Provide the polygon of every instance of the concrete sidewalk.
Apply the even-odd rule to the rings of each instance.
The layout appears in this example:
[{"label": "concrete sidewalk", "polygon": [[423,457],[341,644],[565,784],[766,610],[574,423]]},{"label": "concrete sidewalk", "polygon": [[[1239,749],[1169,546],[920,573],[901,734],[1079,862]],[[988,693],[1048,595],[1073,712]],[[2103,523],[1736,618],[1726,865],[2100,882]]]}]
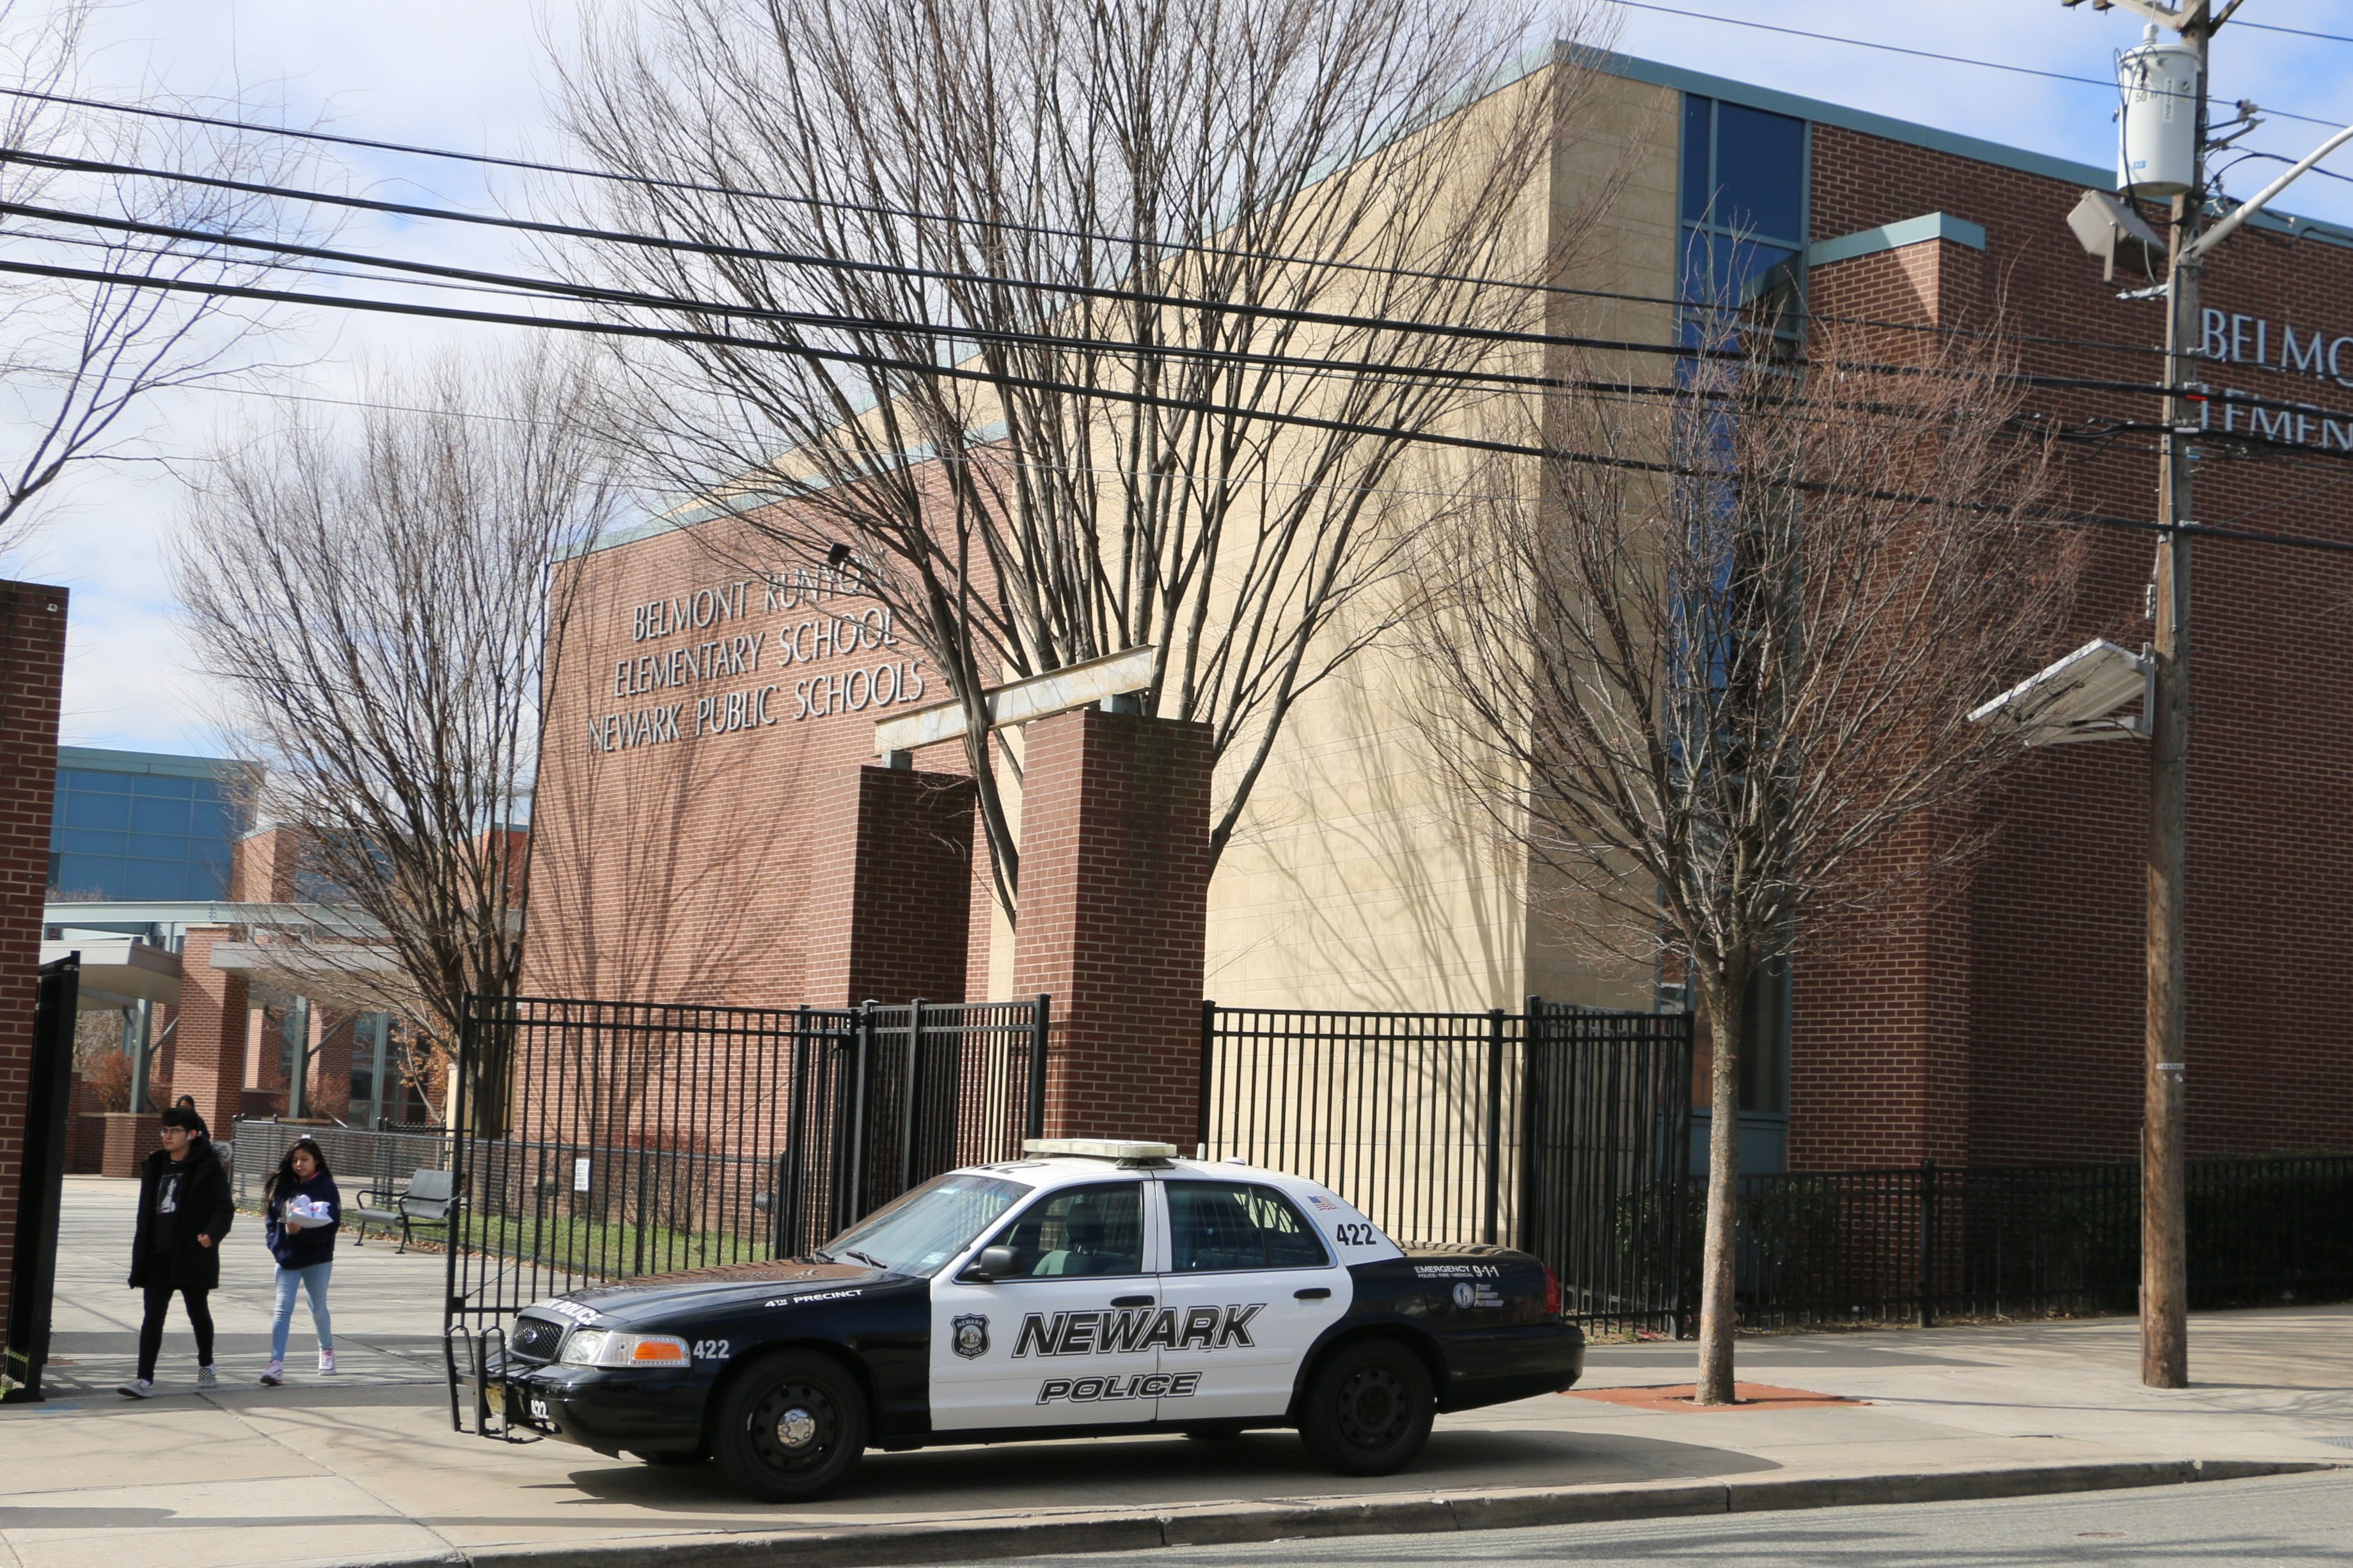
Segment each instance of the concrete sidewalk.
[{"label": "concrete sidewalk", "polygon": [[[0,1409],[0,1568],[80,1568],[165,1552],[181,1568],[234,1564],[483,1561],[627,1565],[723,1557],[803,1563],[946,1560],[1319,1533],[1408,1531],[2160,1483],[2353,1460],[2353,1307],[2203,1315],[2193,1323],[2191,1389],[2160,1394],[2137,1385],[2135,1327],[2127,1321],[1788,1336],[1743,1342],[1743,1379],[1862,1400],[1863,1405],[1727,1410],[1649,1409],[1558,1395],[1441,1419],[1424,1459],[1403,1476],[1352,1482],[1321,1471],[1289,1433],[1212,1442],[1155,1437],[871,1454],[847,1495],[817,1506],[776,1509],[735,1499],[711,1468],[658,1469],[553,1443],[513,1447],[450,1432],[436,1342],[442,1260],[371,1245],[339,1254],[333,1292],[339,1348],[358,1376],[308,1376],[309,1326],[299,1308],[290,1385],[267,1391],[252,1384],[266,1355],[268,1263],[255,1237],[233,1234],[216,1305],[223,1390],[193,1394],[185,1331],[166,1349],[163,1398],[134,1404],[110,1392],[130,1365],[136,1311],[121,1281],[131,1186],[77,1179],[69,1194],[58,1378],[81,1386],[47,1405]],[[1588,1387],[1688,1382],[1690,1346],[1648,1345],[1595,1351]]]}]

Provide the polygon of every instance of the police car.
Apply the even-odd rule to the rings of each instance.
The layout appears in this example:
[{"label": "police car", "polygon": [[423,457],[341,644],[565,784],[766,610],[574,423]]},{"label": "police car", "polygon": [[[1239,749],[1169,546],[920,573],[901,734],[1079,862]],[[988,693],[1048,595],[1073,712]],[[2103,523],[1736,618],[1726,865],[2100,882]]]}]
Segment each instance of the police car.
[{"label": "police car", "polygon": [[654,1464],[715,1459],[736,1488],[765,1501],[808,1500],[840,1486],[865,1449],[1150,1432],[1212,1437],[1250,1428],[1295,1427],[1318,1460],[1346,1475],[1387,1474],[1409,1463],[1424,1447],[1434,1415],[1568,1388],[1583,1370],[1583,1336],[1562,1317],[1557,1279],[1533,1256],[1491,1245],[1401,1248],[1345,1201],[1314,1182],[1258,1168],[1179,1158],[1167,1143],[1033,1139],[1021,1161],[956,1170],[910,1192],[805,1258],[706,1269],[573,1293],[524,1309],[485,1375],[506,1420],[611,1455],[629,1451]]}]

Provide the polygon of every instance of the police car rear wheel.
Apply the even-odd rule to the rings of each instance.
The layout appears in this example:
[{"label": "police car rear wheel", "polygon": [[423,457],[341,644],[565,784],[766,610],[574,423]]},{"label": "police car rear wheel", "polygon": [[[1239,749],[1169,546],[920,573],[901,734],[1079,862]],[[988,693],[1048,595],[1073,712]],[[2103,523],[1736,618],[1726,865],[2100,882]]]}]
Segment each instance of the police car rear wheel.
[{"label": "police car rear wheel", "polygon": [[1426,1443],[1434,1415],[1434,1398],[1428,1372],[1417,1355],[1394,1340],[1372,1340],[1342,1348],[1318,1370],[1305,1401],[1300,1430],[1310,1453],[1328,1468],[1350,1475],[1380,1475],[1399,1469],[1417,1457]]},{"label": "police car rear wheel", "polygon": [[869,1421],[864,1395],[853,1375],[828,1357],[804,1353],[780,1356],[756,1366],[732,1386],[721,1413],[715,1455],[731,1482],[747,1494],[767,1501],[799,1501],[821,1497],[841,1484],[856,1466],[865,1443]]}]

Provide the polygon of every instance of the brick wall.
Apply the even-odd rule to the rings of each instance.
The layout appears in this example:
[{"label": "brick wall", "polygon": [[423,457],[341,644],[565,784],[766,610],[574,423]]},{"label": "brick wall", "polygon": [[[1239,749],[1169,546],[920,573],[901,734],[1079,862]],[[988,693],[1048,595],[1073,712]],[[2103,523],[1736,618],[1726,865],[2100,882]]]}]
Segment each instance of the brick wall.
[{"label": "brick wall", "polygon": [[183,979],[174,1035],[175,1051],[171,1088],[174,1096],[189,1094],[214,1135],[227,1139],[232,1120],[242,1110],[242,1091],[247,1081],[248,1024],[248,986],[244,973],[213,969],[210,952],[216,943],[238,940],[239,933],[227,927],[191,927],[185,933],[182,953]]},{"label": "brick wall", "polygon": [[[724,520],[600,551],[579,561],[576,607],[548,679],[549,721],[535,799],[524,990],[530,994],[779,1006],[839,1004],[847,975],[840,952],[818,949],[838,938],[839,920],[820,915],[817,880],[844,865],[840,835],[857,820],[838,811],[839,782],[875,762],[874,721],[946,699],[946,684],[878,603],[839,577],[780,562],[775,543]],[[930,773],[965,773],[960,747],[942,744],[921,754]],[[970,971],[986,986],[986,957]],[[890,1003],[911,996],[868,992]]]},{"label": "brick wall", "polygon": [[1123,1136],[1166,1140],[1190,1152],[1198,1133],[1199,1012],[1205,952],[1212,753],[1208,726],[1082,710],[1030,724],[1026,732],[1021,895],[1013,989],[1017,996],[1045,993],[1055,998],[1045,1130],[1050,1136]]},{"label": "brick wall", "polygon": [[[1862,921],[1812,932],[1795,974],[1790,1160],[1799,1167],[1913,1162],[1926,1153],[1994,1163],[2126,1158],[2136,1153],[2141,1107],[2146,748],[2137,741],[2030,752],[1979,805],[1994,844],[1969,875]],[[2353,578],[2336,556],[2217,542],[2195,549],[2189,845],[2189,1113],[2192,1152],[2353,1148],[2353,926],[2346,920],[2353,845],[2337,826],[2353,767],[2353,706],[2342,679],[2342,643]],[[2116,300],[2137,278],[2105,282],[2063,226],[2080,186],[1820,124],[1812,150],[1814,238],[1828,238],[1939,210],[1985,226],[1985,252],[1938,241],[1817,270],[1815,308],[1895,322],[1966,326],[2004,301],[2028,372],[2149,384],[2161,374],[2162,304]],[[2353,333],[2353,250],[2248,230],[2209,263],[2204,304],[2270,322],[2270,363],[2214,365],[2214,383],[2340,412],[2353,408],[2353,388],[2278,367],[2280,326]],[[2339,457],[2264,452],[2209,440],[2196,472],[2196,515],[2295,534],[2353,539]],[[2137,647],[2151,635],[2142,605],[2153,542],[2123,531],[2094,534],[2075,623],[2062,647],[2021,652],[2021,676],[2098,634]],[[2067,503],[2082,510],[2134,518],[2155,516],[2156,452],[2143,436],[2062,448]],[[2158,415],[2154,395],[2037,388],[2031,405],[2056,423]]]},{"label": "brick wall", "polygon": [[47,883],[47,860],[69,601],[66,589],[0,581],[0,1325],[6,1321],[21,1191],[42,914]]}]

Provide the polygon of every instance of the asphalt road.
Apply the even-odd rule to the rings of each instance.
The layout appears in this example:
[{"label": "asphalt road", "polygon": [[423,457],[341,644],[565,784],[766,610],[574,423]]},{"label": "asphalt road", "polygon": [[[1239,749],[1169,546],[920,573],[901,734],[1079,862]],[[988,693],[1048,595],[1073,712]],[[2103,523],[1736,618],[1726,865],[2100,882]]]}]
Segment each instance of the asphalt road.
[{"label": "asphalt road", "polygon": [[[2353,1564],[2353,1471],[2267,1479],[1994,1501],[1763,1512],[1630,1523],[1456,1533],[1304,1540],[1150,1552],[1130,1559],[1151,1568],[1250,1568],[1261,1564],[1495,1563],[1659,1568],[2097,1568],[2109,1564],[2229,1564],[2235,1568]],[[1022,1560],[1043,1568],[1102,1568],[1101,1557],[1069,1556]]]}]

